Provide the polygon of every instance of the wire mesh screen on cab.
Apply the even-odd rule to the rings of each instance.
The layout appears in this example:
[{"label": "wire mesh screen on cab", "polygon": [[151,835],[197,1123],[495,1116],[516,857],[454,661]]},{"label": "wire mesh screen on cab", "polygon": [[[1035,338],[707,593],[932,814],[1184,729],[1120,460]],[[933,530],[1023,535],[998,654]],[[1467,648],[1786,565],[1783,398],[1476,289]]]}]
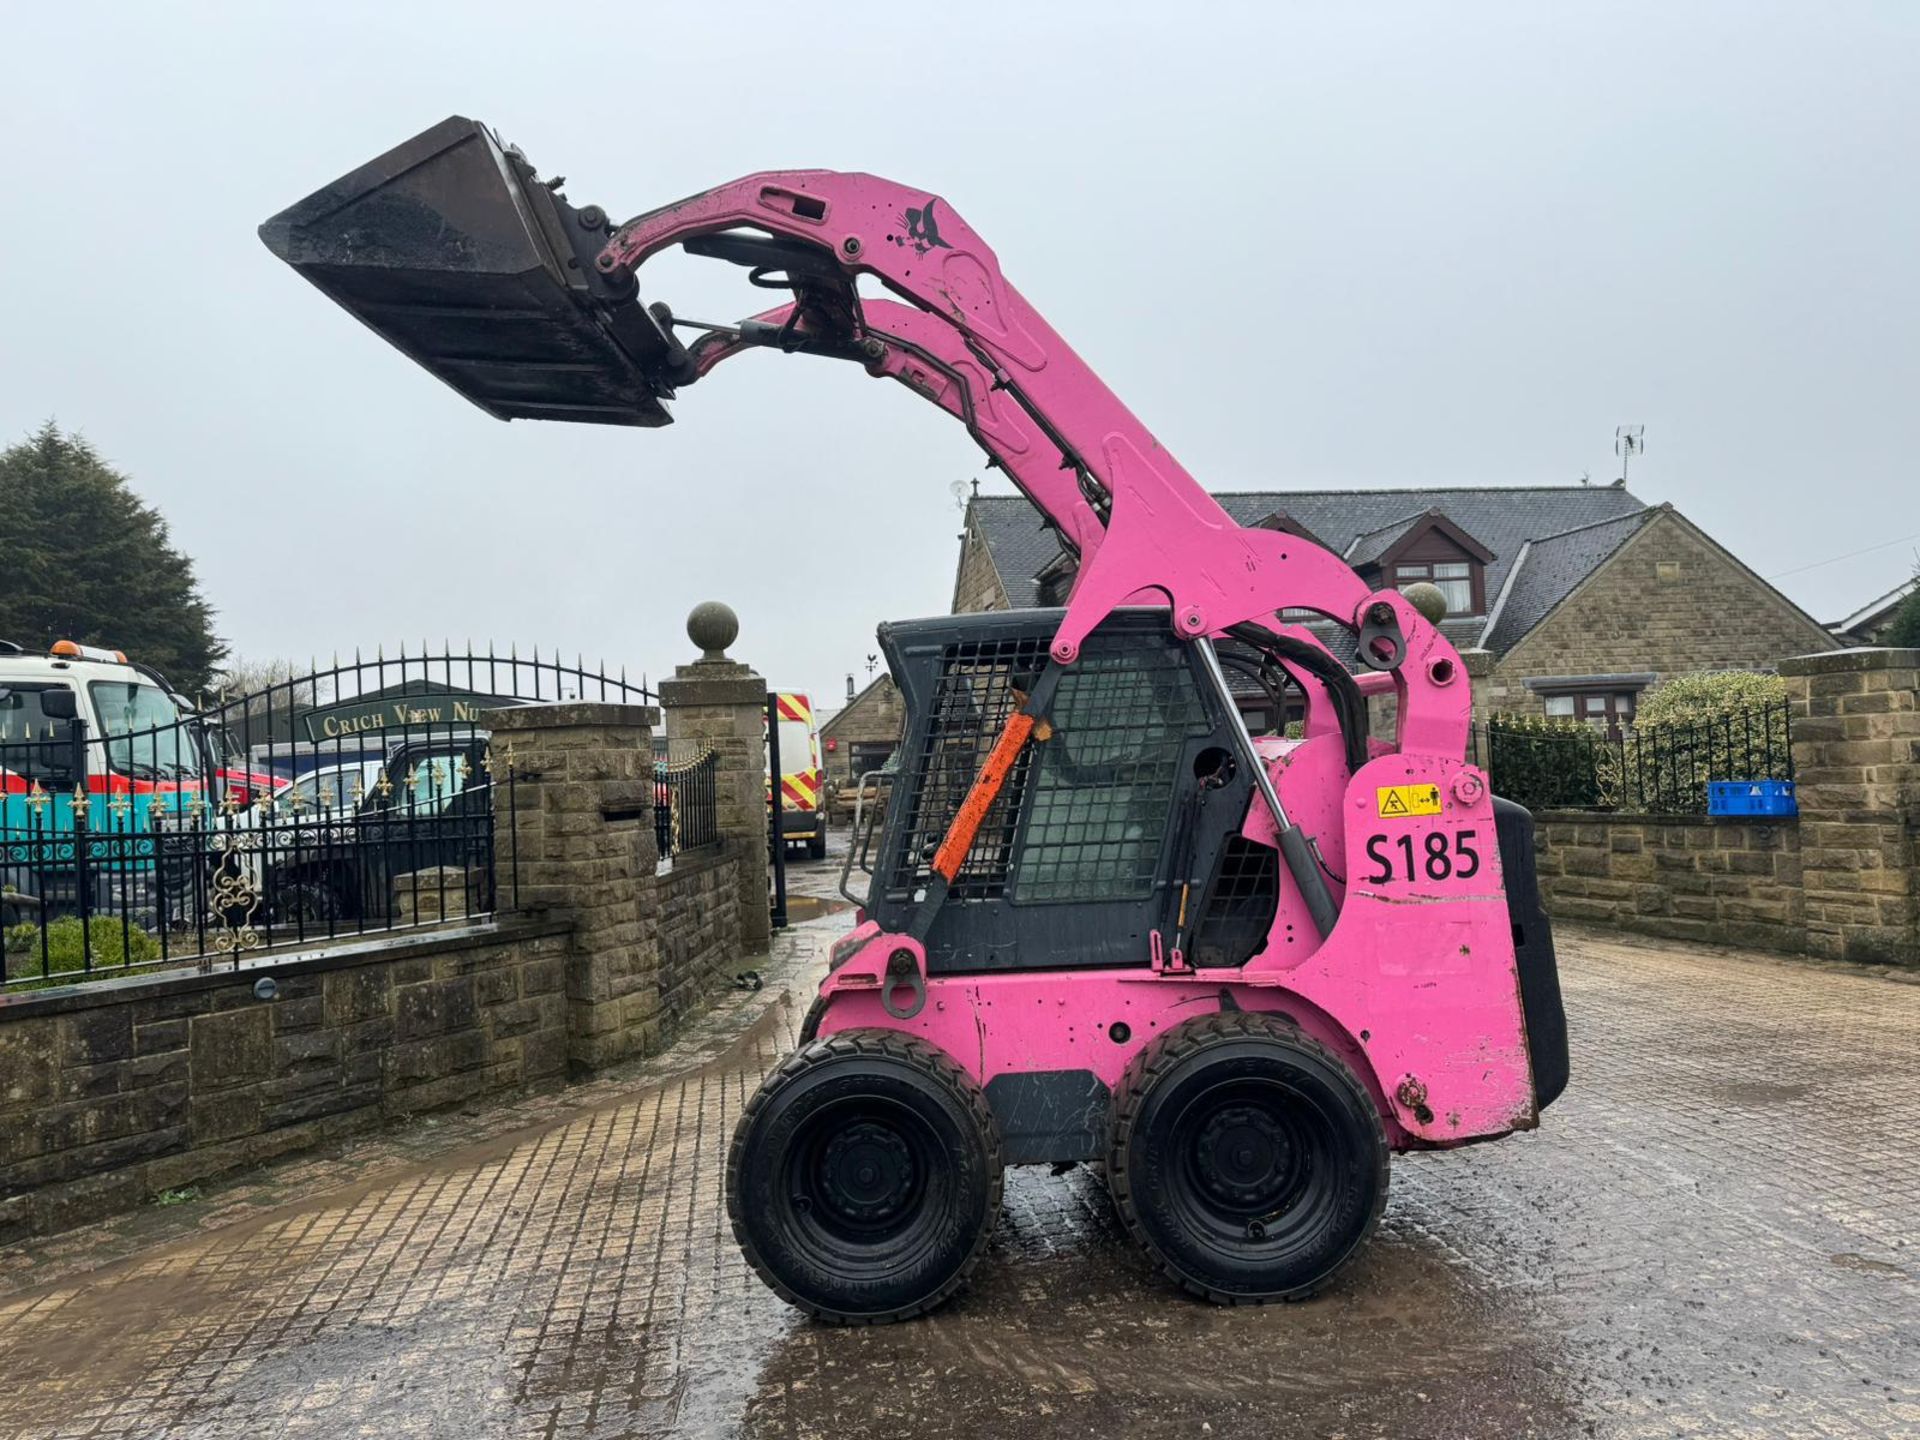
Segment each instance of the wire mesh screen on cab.
[{"label": "wire mesh screen on cab", "polygon": [[[1032,684],[1047,661],[1047,636],[957,642],[945,648],[927,722],[911,774],[907,834],[892,881],[896,890],[912,890],[930,880],[932,859],[1013,709],[1018,684]],[[951,899],[994,899],[1005,893],[1009,862],[1032,750],[1023,754],[982,824],[973,847],[948,892]]]},{"label": "wire mesh screen on cab", "polygon": [[[1172,644],[1139,636],[1095,636],[1089,640],[1078,663],[1063,674],[1050,711],[1051,737],[1029,746],[987,817],[949,895],[955,899],[993,899],[1008,893],[1021,902],[1140,898],[1153,891],[1186,741],[1212,729],[1187,658]],[[928,879],[929,862],[1019,697],[1047,661],[1045,637],[957,643],[946,648],[915,776],[908,835],[895,884],[915,887]]]}]

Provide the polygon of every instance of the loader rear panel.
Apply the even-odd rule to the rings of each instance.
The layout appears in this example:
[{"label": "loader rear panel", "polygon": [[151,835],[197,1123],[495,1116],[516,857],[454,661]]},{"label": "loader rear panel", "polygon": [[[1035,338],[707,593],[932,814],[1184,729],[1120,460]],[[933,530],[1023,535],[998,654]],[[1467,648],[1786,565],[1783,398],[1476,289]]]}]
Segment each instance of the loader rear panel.
[{"label": "loader rear panel", "polygon": [[1496,829],[1510,917],[1512,921],[1517,969],[1537,1106],[1544,1108],[1564,1091],[1570,1076],[1568,1037],[1551,928],[1540,899],[1535,861],[1534,822],[1527,808],[1495,796]]}]

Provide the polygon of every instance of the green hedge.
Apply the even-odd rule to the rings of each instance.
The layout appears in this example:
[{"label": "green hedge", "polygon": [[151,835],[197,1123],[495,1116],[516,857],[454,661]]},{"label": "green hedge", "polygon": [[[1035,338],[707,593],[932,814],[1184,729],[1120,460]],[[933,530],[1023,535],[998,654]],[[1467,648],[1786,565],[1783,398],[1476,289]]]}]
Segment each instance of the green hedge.
[{"label": "green hedge", "polygon": [[1487,753],[1483,757],[1496,793],[1531,809],[1596,808],[1605,803],[1601,780],[1604,753],[1609,747],[1604,737],[1580,722],[1525,715],[1495,715],[1487,722]]},{"label": "green hedge", "polygon": [[[117,918],[101,917],[90,923],[84,946],[82,922],[76,916],[52,920],[46,927],[47,971],[62,984],[90,968],[95,972],[162,960],[161,942],[138,925],[122,925]],[[6,976],[21,979],[42,975],[42,934],[40,925],[30,922],[12,926],[3,933]],[[91,967],[86,964],[87,949],[91,949]]]},{"label": "green hedge", "polygon": [[1496,793],[1535,809],[1602,809],[1641,813],[1697,814],[1706,812],[1708,781],[1786,780],[1792,777],[1789,719],[1784,683],[1778,676],[1744,672],[1714,672],[1677,677],[1643,695],[1634,726],[1615,738],[1576,721],[1527,715],[1496,715],[1488,721],[1483,759]]}]

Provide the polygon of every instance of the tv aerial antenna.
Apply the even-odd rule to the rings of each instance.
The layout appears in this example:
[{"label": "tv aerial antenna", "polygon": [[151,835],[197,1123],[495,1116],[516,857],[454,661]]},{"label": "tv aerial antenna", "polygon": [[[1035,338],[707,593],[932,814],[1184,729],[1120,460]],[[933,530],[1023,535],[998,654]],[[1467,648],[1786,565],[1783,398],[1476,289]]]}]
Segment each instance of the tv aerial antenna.
[{"label": "tv aerial antenna", "polygon": [[1630,462],[1633,457],[1644,453],[1644,424],[1632,424],[1618,426],[1616,430],[1615,451],[1621,458],[1620,484],[1624,485],[1628,477]]}]

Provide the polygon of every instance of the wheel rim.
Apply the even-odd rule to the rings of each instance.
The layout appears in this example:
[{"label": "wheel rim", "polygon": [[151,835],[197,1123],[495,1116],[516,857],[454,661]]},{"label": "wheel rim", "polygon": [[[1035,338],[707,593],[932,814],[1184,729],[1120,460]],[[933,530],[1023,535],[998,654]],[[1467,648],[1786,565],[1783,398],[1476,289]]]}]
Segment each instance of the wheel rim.
[{"label": "wheel rim", "polygon": [[942,1203],[947,1187],[941,1164],[944,1149],[932,1125],[912,1107],[881,1095],[842,1098],[815,1111],[794,1131],[778,1171],[779,1194],[796,1245],[816,1263],[853,1275],[882,1275],[912,1264],[921,1253],[940,1243]]},{"label": "wheel rim", "polygon": [[896,1128],[873,1120],[862,1120],[833,1136],[823,1148],[813,1189],[825,1212],[847,1229],[865,1232],[883,1228],[908,1208],[918,1186],[911,1146]]},{"label": "wheel rim", "polygon": [[1165,1133],[1174,1136],[1172,1162],[1165,1170],[1167,1200],[1188,1235],[1208,1248],[1233,1259],[1271,1259],[1309,1240],[1325,1221],[1337,1195],[1339,1133],[1334,1121],[1314,1095],[1275,1076],[1239,1076],[1199,1087],[1184,1100]]}]

